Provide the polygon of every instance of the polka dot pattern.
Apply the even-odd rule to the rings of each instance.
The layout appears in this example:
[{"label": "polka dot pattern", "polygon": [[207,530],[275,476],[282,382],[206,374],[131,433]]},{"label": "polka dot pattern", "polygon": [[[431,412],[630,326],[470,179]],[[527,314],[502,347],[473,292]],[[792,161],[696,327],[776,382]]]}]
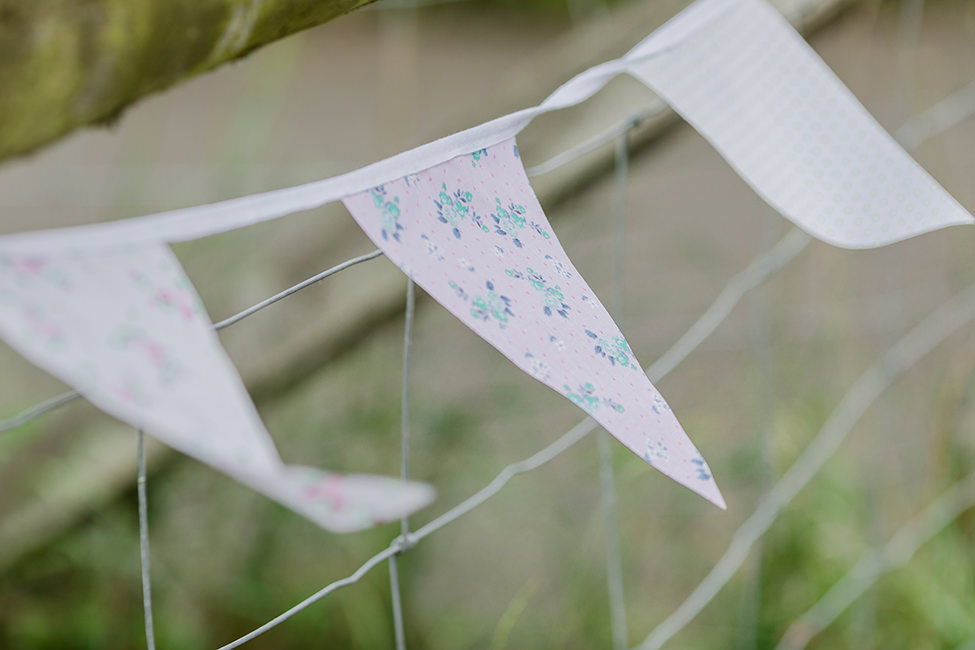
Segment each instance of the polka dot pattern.
[{"label": "polka dot pattern", "polygon": [[[693,5],[687,12],[703,11],[714,5],[712,20],[700,20],[692,31],[684,28],[678,44],[630,67],[633,73],[659,94],[718,150],[734,169],[768,203],[813,236],[843,248],[868,248],[884,245],[950,225],[972,223],[972,217],[886,133],[845,86],[777,11],[762,0],[734,0]],[[657,40],[668,41],[668,26],[664,26],[635,49],[650,51]]]}]

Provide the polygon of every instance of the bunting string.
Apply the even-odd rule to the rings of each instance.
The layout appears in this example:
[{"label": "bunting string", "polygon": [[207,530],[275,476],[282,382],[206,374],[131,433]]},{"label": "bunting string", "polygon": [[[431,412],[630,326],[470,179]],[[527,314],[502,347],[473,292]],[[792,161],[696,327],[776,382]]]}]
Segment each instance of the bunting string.
[{"label": "bunting string", "polygon": [[[698,0],[624,55],[576,75],[537,104],[334,178],[230,200],[109,223],[17,234],[0,238],[0,335],[27,359],[76,388],[0,423],[4,431],[81,397],[138,429],[140,528],[147,643],[153,646],[142,430],[275,500],[328,530],[346,532],[400,519],[401,535],[348,578],[329,585],[255,631],[223,647],[235,648],[389,560],[397,648],[405,649],[397,558],[414,544],[494,496],[513,476],[541,466],[600,426],[653,467],[723,509],[726,505],[709,467],[654,384],[704,341],[744,294],[799,253],[812,237],[846,248],[875,248],[947,226],[971,224],[974,218],[887,134],[794,30],[765,0]],[[583,103],[621,73],[630,75],[652,89],[704,137],[755,192],[798,227],[733,279],[711,307],[664,356],[644,371],[619,326],[567,256],[533,191],[514,138],[538,115]],[[334,472],[283,463],[216,332],[330,275],[383,254],[408,277],[407,325],[404,346],[401,479]],[[574,402],[588,416],[564,436],[529,459],[508,466],[483,490],[416,531],[409,531],[409,515],[433,501],[433,486],[408,480],[409,364],[414,282],[525,373]],[[322,272],[215,325],[168,244],[205,237],[314,208],[339,199],[378,249]],[[736,535],[725,556],[678,610],[654,630],[639,648],[658,648],[692,619],[720,590],[781,511],[823,465],[876,396],[898,374],[975,315],[975,294],[970,289],[918,327],[876,364],[851,389],[819,435]],[[607,574],[612,604],[614,648],[627,645],[608,449],[601,446],[604,506],[607,510]],[[901,136],[912,145],[959,120],[957,103],[945,102],[906,126]],[[619,127],[618,171],[625,180],[626,136],[635,119]],[[586,143],[532,170],[542,173],[596,145]],[[622,284],[621,232],[618,227],[616,292]],[[623,301],[614,297],[614,314],[619,318]]]}]

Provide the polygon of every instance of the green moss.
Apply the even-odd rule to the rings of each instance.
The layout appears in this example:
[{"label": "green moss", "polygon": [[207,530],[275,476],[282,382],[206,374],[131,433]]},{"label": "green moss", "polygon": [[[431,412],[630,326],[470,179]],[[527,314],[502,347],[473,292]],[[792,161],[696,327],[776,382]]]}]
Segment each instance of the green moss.
[{"label": "green moss", "polygon": [[83,125],[111,123],[139,98],[240,57],[261,46],[298,31],[326,22],[372,0],[143,0],[74,0],[62,2],[40,0],[0,0],[0,160],[30,152]]}]

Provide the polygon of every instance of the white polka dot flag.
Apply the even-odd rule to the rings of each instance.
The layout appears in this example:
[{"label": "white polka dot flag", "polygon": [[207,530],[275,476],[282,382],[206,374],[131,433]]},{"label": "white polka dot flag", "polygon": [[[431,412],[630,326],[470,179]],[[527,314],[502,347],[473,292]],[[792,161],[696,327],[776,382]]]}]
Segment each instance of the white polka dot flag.
[{"label": "white polka dot flag", "polygon": [[[711,143],[745,181],[773,207],[816,238],[848,249],[877,247],[951,225],[972,223],[972,216],[896,143],[780,14],[762,0],[709,0],[697,3],[635,47],[627,56],[640,61],[631,67],[632,73],[651,87]],[[660,48],[664,42],[677,43],[670,48]]]},{"label": "white polka dot flag", "polygon": [[0,335],[33,362],[75,387],[97,406],[277,500],[329,530],[347,531],[398,518],[431,501],[431,487],[373,476],[335,474],[283,464],[196,294],[167,244],[211,235],[341,200],[387,256],[463,322],[524,371],[564,395],[655,468],[723,508],[724,503],[707,465],[645,374],[621,332],[566,255],[529,186],[513,137],[539,114],[581,103],[622,72],[642,80],[681,113],[765,200],[812,235],[841,247],[876,247],[950,225],[972,223],[972,217],[893,141],[781,16],[762,0],[699,0],[620,58],[589,68],[561,86],[541,103],[334,178],[217,203],[110,223],[0,237]]},{"label": "white polka dot flag", "polygon": [[657,390],[651,384],[618,327],[564,252],[534,194],[512,139],[343,199],[345,204],[363,230],[398,267],[477,334],[500,351],[518,367],[571,400],[606,428],[610,433],[655,468],[723,508],[725,504],[708,467]]}]

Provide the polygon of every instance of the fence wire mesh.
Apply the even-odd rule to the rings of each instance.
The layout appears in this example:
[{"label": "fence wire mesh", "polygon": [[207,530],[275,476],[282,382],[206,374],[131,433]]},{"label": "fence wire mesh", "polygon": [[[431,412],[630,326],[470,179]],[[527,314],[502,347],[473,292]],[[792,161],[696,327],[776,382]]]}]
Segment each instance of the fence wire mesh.
[{"label": "fence wire mesh", "polygon": [[[724,554],[677,609],[655,626],[637,648],[643,650],[660,649],[691,622],[728,583],[745,562],[750,551],[824,465],[883,391],[940,343],[975,319],[975,287],[970,287],[949,300],[883,353],[856,382],[851,384],[821,428],[782,477],[773,483],[752,513],[734,533]],[[592,418],[583,419],[556,440],[526,458],[503,467],[486,486],[414,531],[404,517],[399,535],[347,577],[335,580],[254,630],[222,646],[219,650],[240,647],[340,589],[354,584],[383,563],[388,563],[395,648],[404,650],[407,646],[399,567],[409,550],[436,532],[474,511],[502,491],[513,477],[533,471],[560,456],[598,428]],[[945,491],[905,525],[886,544],[866,552],[857,564],[787,628],[777,647],[784,650],[805,648],[815,635],[827,627],[884,573],[909,561],[919,547],[975,504],[972,474]],[[794,228],[771,247],[757,255],[743,270],[731,278],[706,310],[646,371],[652,382],[660,381],[699,348],[727,319],[745,295],[785,267],[809,245],[809,236]],[[633,127],[660,112],[655,109],[629,116],[613,128],[527,170],[530,176],[543,175],[608,144],[615,143],[616,190],[614,207],[612,313],[621,322],[624,308],[626,187],[629,174],[627,138]],[[600,486],[604,518],[606,573],[613,650],[629,647],[623,564],[611,452],[606,434],[599,435]],[[897,137],[910,150],[975,114],[975,86],[973,82],[907,121],[897,132]],[[141,429],[137,439],[137,475],[140,553],[142,572],[146,643],[150,650],[156,649],[152,611],[145,451]],[[410,471],[410,371],[416,298],[414,282],[408,279],[402,363],[400,438],[402,479],[408,479]],[[340,272],[383,255],[377,250],[342,262],[214,324],[217,331],[232,326],[279,301]],[[0,422],[0,431],[9,431],[77,400],[80,394],[66,391]],[[920,2],[908,5],[912,21],[920,21]],[[906,39],[916,41],[916,23],[905,26]]]}]

